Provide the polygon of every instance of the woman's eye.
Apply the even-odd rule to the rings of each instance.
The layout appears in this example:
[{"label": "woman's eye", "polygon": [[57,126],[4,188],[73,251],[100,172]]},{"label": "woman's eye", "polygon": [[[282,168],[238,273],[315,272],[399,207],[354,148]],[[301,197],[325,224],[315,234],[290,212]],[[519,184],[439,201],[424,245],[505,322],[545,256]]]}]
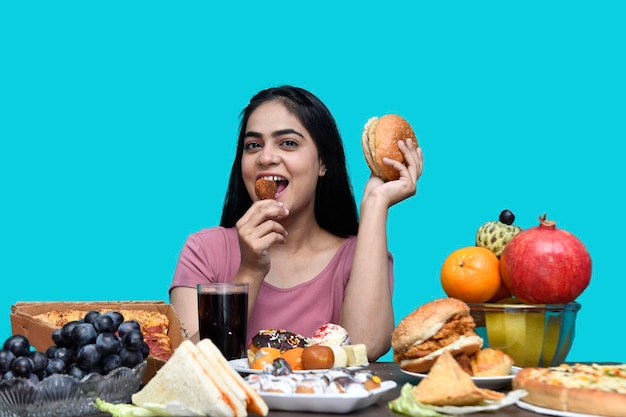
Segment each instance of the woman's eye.
[{"label": "woman's eye", "polygon": [[249,143],[244,144],[244,150],[249,151],[261,148],[261,144],[255,142],[251,142]]},{"label": "woman's eye", "polygon": [[285,140],[281,142],[281,146],[288,147],[294,147],[298,146],[298,143],[296,141],[292,140]]}]

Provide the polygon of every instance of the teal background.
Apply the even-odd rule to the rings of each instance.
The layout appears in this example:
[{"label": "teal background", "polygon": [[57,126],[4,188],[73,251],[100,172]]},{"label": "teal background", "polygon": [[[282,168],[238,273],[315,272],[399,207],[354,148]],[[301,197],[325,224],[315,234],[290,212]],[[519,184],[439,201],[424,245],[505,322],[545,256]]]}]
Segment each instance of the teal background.
[{"label": "teal background", "polygon": [[496,219],[503,207],[513,209],[520,227],[534,226],[545,211],[560,227],[577,235],[586,244],[593,260],[592,283],[578,299],[581,303],[576,338],[568,360],[626,361],[623,348],[624,246],[624,172],[626,96],[624,55],[625,13],[621,2],[354,2],[234,2],[230,5],[207,2],[5,2],[0,7],[0,337],[10,335],[10,306],[18,301],[102,300],[169,300],[167,291],[180,250],[188,234],[218,223],[235,144],[240,111],[257,90],[286,83],[302,86],[317,94],[334,113],[344,138],[351,176],[358,201],[369,172],[360,149],[361,128],[370,116],[396,112],[410,120],[424,152],[425,164],[417,196],[390,209],[389,246],[395,257],[396,284],[394,302],[397,321],[423,303],[443,295],[438,274],[444,258],[455,249],[474,244],[474,232],[483,222]]}]

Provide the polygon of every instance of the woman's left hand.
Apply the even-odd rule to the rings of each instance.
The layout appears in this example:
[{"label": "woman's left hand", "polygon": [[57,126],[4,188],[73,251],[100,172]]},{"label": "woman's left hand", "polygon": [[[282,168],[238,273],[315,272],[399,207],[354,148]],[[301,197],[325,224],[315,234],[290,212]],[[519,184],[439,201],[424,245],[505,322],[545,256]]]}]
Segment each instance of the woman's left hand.
[{"label": "woman's left hand", "polygon": [[399,141],[398,146],[404,157],[404,163],[388,158],[383,158],[383,163],[398,170],[399,176],[398,180],[385,181],[372,174],[369,179],[365,187],[363,198],[363,202],[371,196],[375,196],[386,199],[388,207],[416,194],[417,182],[422,173],[423,165],[423,160],[422,149],[415,146],[412,140],[408,139],[404,141]]}]

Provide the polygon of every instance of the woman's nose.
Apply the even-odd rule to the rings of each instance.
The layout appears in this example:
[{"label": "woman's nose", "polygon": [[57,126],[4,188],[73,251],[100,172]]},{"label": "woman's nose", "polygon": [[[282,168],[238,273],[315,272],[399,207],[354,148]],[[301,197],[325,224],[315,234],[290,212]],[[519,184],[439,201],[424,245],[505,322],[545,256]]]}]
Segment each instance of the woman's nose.
[{"label": "woman's nose", "polygon": [[261,151],[258,155],[257,162],[260,165],[269,165],[277,163],[279,159],[278,153],[276,151],[273,146],[264,146]]}]

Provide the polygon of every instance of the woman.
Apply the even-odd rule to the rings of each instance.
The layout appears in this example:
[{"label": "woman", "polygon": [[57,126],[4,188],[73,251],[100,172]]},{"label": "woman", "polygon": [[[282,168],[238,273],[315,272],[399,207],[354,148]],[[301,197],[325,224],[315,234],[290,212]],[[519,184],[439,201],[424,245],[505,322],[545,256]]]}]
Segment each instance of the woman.
[{"label": "woman", "polygon": [[[353,343],[365,343],[369,360],[373,362],[388,351],[394,324],[392,301],[393,279],[393,260],[387,248],[386,223],[389,207],[415,194],[417,181],[422,172],[422,153],[410,140],[398,143],[407,165],[389,159],[385,163],[399,169],[400,179],[386,183],[372,175],[367,182],[361,204],[361,218],[359,222],[354,198],[348,176],[342,141],[334,119],[324,104],[310,92],[297,87],[283,86],[258,92],[243,111],[236,156],[232,168],[220,226],[203,230],[190,236],[182,249],[170,291],[171,302],[193,341],[198,339],[196,284],[204,282],[249,282],[248,340],[261,329],[286,329],[307,336],[324,323],[335,322],[347,330]],[[260,200],[255,193],[255,183],[259,178],[274,179],[278,186],[273,199]]]}]

